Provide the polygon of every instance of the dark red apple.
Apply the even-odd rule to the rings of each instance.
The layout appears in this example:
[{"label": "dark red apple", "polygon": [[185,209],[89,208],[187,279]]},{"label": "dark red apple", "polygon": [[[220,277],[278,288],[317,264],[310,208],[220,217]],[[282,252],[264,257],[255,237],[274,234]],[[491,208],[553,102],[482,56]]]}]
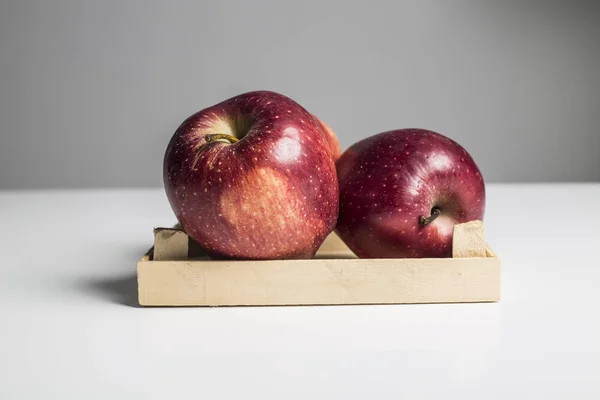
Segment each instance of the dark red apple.
[{"label": "dark red apple", "polygon": [[423,129],[403,129],[378,134],[358,142],[345,151],[337,162],[338,179],[340,186],[340,212],[336,232],[356,255],[363,258],[404,258],[451,257],[453,225],[474,220],[483,220],[485,207],[485,187],[481,173],[472,158],[463,147],[443,135]]},{"label": "dark red apple", "polygon": [[338,213],[338,188],[334,161],[326,138],[319,123],[301,106],[286,96],[268,91],[258,91],[243,94],[224,101],[190,116],[176,131],[167,148],[164,160],[164,185],[171,206],[184,231],[212,256],[217,258],[266,259],[311,258],[325,238],[334,228]]}]

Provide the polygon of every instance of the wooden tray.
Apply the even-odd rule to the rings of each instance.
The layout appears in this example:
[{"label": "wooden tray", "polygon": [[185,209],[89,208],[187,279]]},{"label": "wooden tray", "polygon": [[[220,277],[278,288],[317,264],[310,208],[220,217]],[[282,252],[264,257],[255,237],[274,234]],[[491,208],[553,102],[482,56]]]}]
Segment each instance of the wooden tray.
[{"label": "wooden tray", "polygon": [[137,264],[139,303],[144,306],[225,306],[248,305],[321,305],[479,302],[499,301],[500,296],[500,260],[485,244],[482,223],[475,221],[454,226],[453,258],[407,259],[358,259],[335,234],[331,234],[322,245],[314,259],[306,260],[230,261],[213,261],[202,255],[196,244],[181,230],[174,228],[155,228],[155,245]]}]

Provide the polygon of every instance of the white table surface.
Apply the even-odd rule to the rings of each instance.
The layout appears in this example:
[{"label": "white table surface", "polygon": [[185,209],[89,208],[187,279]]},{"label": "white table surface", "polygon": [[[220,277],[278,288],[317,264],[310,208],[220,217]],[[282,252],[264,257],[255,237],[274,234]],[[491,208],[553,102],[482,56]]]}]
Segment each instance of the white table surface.
[{"label": "white table surface", "polygon": [[485,235],[503,262],[502,301],[490,304],[221,308],[138,308],[134,263],[151,246],[153,226],[168,226],[175,222],[162,190],[131,190],[0,192],[0,273],[0,399],[108,399],[259,398],[265,399],[322,398],[364,399],[368,397],[396,399],[600,399],[600,184],[540,185],[489,185]]}]

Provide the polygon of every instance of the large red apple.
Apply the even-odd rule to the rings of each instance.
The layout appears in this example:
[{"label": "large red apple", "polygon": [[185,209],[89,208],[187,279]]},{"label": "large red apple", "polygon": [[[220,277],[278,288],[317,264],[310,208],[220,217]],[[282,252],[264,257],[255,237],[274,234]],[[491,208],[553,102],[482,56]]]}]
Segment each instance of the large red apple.
[{"label": "large red apple", "polygon": [[338,188],[334,161],[326,138],[319,123],[300,105],[283,95],[267,91],[258,91],[243,94],[224,101],[190,116],[176,131],[167,148],[164,160],[164,185],[171,206],[184,231],[212,256],[219,258],[264,259],[311,258],[325,238],[334,228],[338,213]]},{"label": "large red apple", "polygon": [[453,228],[455,224],[483,219],[485,207],[485,190],[483,178],[476,164],[464,148],[450,139],[437,133],[420,129],[405,129],[381,133],[358,142],[345,151],[337,163],[338,178],[340,186],[340,212],[336,232],[357,256],[365,258],[451,257]]}]

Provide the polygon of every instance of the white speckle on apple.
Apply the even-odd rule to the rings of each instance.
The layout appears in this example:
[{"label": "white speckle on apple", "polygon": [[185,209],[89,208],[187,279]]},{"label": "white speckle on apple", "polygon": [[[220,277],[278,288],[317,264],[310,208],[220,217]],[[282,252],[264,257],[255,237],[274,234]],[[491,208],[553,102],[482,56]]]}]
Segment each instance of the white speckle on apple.
[{"label": "white speckle on apple", "polygon": [[446,154],[440,153],[435,153],[430,157],[429,162],[432,167],[437,170],[442,171],[450,169],[452,164],[450,159]]},{"label": "white speckle on apple", "polygon": [[293,161],[297,159],[301,153],[301,147],[297,140],[290,137],[283,137],[277,141],[275,151],[275,155],[279,161],[285,163]]}]

